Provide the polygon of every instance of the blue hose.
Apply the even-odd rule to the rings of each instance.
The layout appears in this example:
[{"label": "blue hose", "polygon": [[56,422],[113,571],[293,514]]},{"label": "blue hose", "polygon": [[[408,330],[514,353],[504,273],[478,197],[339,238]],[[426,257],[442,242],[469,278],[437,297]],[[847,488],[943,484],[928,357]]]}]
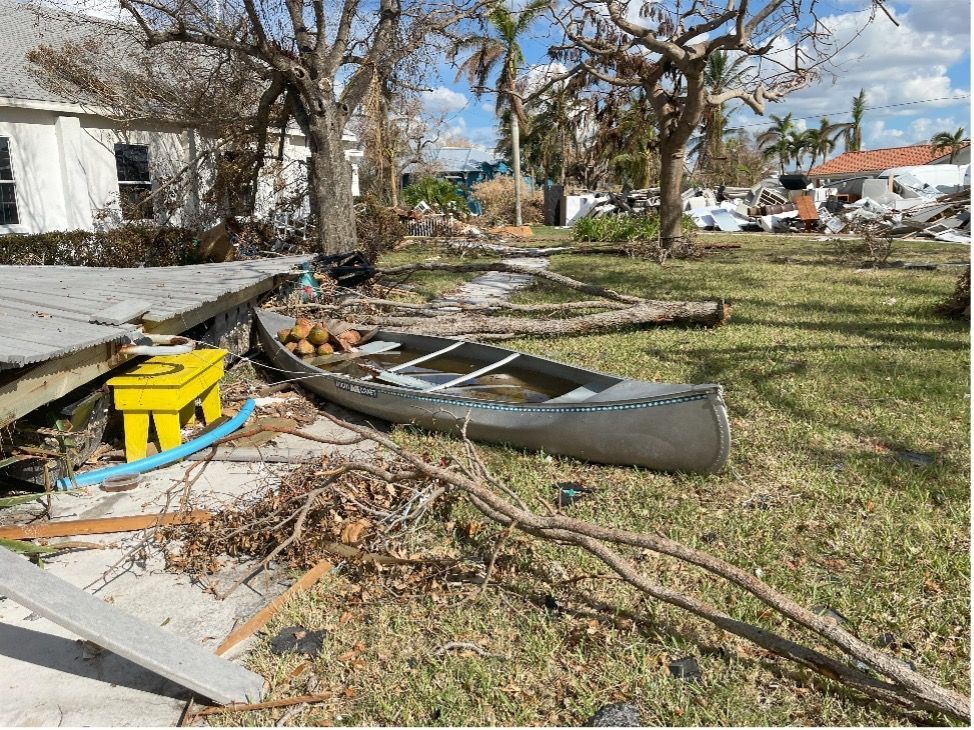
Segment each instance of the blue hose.
[{"label": "blue hose", "polygon": [[229,435],[239,429],[247,420],[255,408],[254,399],[249,399],[232,419],[196,439],[159,453],[133,462],[82,473],[75,476],[74,482],[67,478],[63,478],[57,481],[56,486],[57,490],[66,490],[76,486],[87,486],[101,482],[106,478],[121,474],[142,473],[168,465],[210,446],[216,441]]}]

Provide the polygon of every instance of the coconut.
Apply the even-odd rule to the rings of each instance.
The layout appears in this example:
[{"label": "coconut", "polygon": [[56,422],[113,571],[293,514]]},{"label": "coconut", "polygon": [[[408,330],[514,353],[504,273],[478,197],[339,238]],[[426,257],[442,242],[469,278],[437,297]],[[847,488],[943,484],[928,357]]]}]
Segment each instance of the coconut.
[{"label": "coconut", "polygon": [[315,346],[305,339],[303,339],[296,343],[296,347],[295,351],[299,356],[304,357],[313,356],[315,353]]},{"label": "coconut", "polygon": [[281,343],[287,343],[289,339],[291,328],[285,328],[278,331],[277,336]]},{"label": "coconut", "polygon": [[354,329],[349,329],[338,335],[338,339],[350,345],[354,346],[362,339],[360,333]]},{"label": "coconut", "polygon": [[312,322],[304,318],[299,318],[290,332],[289,337],[293,340],[298,342],[307,338],[313,326],[314,326]]},{"label": "coconut", "polygon": [[333,353],[334,349],[332,345],[328,343],[323,343],[318,346],[316,351],[317,355],[322,356],[328,355]]},{"label": "coconut", "polygon": [[307,337],[308,341],[317,346],[321,346],[328,342],[329,338],[329,333],[327,329],[320,325],[316,324],[311,329]]}]

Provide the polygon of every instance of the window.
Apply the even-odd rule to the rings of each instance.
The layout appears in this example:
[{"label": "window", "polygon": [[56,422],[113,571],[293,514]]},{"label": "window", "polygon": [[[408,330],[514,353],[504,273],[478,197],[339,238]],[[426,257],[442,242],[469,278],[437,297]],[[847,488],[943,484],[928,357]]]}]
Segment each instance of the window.
[{"label": "window", "polygon": [[10,151],[9,139],[5,137],[0,137],[0,225],[18,225],[19,221]]},{"label": "window", "polygon": [[152,189],[149,168],[148,146],[144,145],[116,144],[115,149],[116,166],[119,185],[119,197],[123,218],[127,220],[152,220],[154,215],[151,197]]}]

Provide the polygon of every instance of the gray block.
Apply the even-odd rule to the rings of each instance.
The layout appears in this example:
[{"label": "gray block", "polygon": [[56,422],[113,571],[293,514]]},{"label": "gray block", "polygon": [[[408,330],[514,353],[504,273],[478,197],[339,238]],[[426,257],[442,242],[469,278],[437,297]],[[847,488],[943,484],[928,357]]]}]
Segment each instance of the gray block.
[{"label": "gray block", "polygon": [[202,647],[129,615],[42,569],[8,550],[0,548],[0,593],[81,637],[218,703],[247,702],[260,701],[265,683],[262,677],[217,656]]},{"label": "gray block", "polygon": [[89,321],[95,323],[118,325],[136,321],[154,306],[152,302],[141,300],[127,300],[118,303],[90,317]]}]

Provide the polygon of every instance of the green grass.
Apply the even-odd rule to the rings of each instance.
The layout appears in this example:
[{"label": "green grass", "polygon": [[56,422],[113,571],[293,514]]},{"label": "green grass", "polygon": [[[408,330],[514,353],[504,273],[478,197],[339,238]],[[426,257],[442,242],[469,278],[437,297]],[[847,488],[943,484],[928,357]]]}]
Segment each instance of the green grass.
[{"label": "green grass", "polygon": [[[931,677],[964,692],[969,685],[969,326],[940,319],[932,309],[953,287],[959,268],[932,271],[864,270],[836,257],[834,244],[799,238],[733,236],[723,240],[743,245],[699,260],[670,261],[666,266],[622,257],[554,256],[553,270],[624,292],[653,298],[696,299],[723,297],[733,305],[731,323],[715,330],[669,328],[510,342],[511,347],[626,376],[673,382],[718,382],[724,385],[734,438],[730,467],[717,476],[680,476],[592,464],[484,445],[487,464],[535,509],[553,498],[555,481],[579,481],[598,490],[566,513],[601,523],[661,533],[733,561],[808,606],[827,605],[849,618],[848,628],[870,643],[887,631],[916,648],[901,655]],[[575,550],[513,535],[501,551],[495,583],[475,602],[471,585],[439,579],[436,587],[411,585],[405,576],[336,576],[292,604],[273,626],[297,623],[329,630],[324,653],[313,666],[290,678],[300,659],[272,657],[261,643],[251,663],[274,680],[275,696],[301,693],[312,672],[337,698],[294,715],[290,724],[461,725],[580,724],[602,704],[623,699],[637,703],[647,725],[900,725],[939,719],[911,717],[824,682],[670,607],[643,599],[617,582],[565,579],[607,571]],[[738,617],[816,646],[814,638],[786,624],[749,596],[668,559],[635,554],[639,566],[657,582],[690,592]],[[481,519],[467,507],[455,506],[410,539],[409,549],[487,559],[500,530],[485,524],[471,539],[461,527]],[[965,248],[901,243],[892,259],[941,262],[963,260]],[[397,440],[434,457],[459,451],[456,440],[397,427]],[[697,656],[704,681],[692,685],[667,676],[666,658]],[[447,641],[479,642],[496,657],[435,653]],[[540,284],[517,295],[520,302],[563,300],[566,292]],[[934,466],[916,467],[895,460],[896,449],[936,454]],[[235,723],[270,724],[277,714],[230,715]],[[550,593],[566,611],[552,616],[542,606]],[[596,612],[593,600],[613,605],[619,613]],[[358,643],[362,652],[339,660]]]},{"label": "green grass", "polygon": [[[476,277],[477,273],[461,274],[446,272],[415,272],[396,281],[412,289],[415,294],[424,299],[431,299],[442,295],[462,282]],[[386,268],[416,263],[444,263],[452,261],[454,257],[443,248],[432,243],[420,241],[412,241],[396,250],[386,253],[378,264]]]}]

